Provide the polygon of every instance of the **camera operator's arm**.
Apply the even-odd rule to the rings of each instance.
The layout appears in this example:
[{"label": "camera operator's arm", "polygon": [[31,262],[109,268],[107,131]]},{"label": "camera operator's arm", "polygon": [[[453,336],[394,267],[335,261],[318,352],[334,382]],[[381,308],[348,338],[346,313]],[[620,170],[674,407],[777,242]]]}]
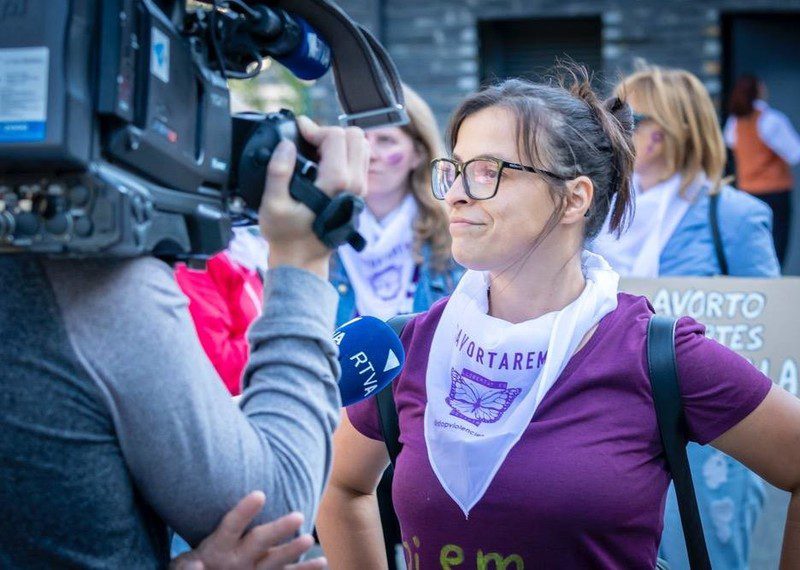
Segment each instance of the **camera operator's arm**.
[{"label": "camera operator's arm", "polygon": [[[329,251],[311,234],[312,213],[289,198],[288,186],[295,149],[283,145],[271,164],[261,214],[262,227],[271,244],[272,257],[265,287],[265,313],[251,326],[252,360],[246,374],[247,388],[238,409],[225,390],[198,342],[183,298],[166,265],[152,258],[97,263],[53,262],[48,269],[76,355],[97,382],[124,459],[138,490],[155,512],[193,545],[212,532],[227,511],[252,490],[262,490],[266,496],[266,508],[255,522],[265,522],[292,511],[304,512],[306,529],[310,528],[331,463],[331,437],[339,412],[337,349],[331,339],[338,296],[326,280]],[[303,134],[320,148],[320,175],[316,184],[327,193],[346,189],[360,194],[364,186],[369,153],[362,132],[319,127],[303,122]],[[115,442],[109,442],[109,453],[113,453]]]}]

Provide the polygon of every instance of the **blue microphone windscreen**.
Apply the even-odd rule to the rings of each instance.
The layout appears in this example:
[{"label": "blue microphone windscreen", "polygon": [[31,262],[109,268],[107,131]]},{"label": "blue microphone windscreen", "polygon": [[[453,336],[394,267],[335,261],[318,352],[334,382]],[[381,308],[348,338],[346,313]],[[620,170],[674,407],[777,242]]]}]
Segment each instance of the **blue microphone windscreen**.
[{"label": "blue microphone windscreen", "polygon": [[298,46],[287,55],[275,58],[290,71],[297,77],[304,80],[315,80],[325,75],[331,65],[331,51],[329,46],[313,27],[302,18],[292,15],[291,17],[300,28],[302,32],[302,38]]},{"label": "blue microphone windscreen", "polygon": [[339,346],[339,361],[342,371],[339,387],[344,407],[353,404],[376,394],[394,380],[401,371],[405,361],[405,354],[401,341],[391,328],[383,321],[374,317],[365,316],[353,320],[336,329],[333,340]]}]

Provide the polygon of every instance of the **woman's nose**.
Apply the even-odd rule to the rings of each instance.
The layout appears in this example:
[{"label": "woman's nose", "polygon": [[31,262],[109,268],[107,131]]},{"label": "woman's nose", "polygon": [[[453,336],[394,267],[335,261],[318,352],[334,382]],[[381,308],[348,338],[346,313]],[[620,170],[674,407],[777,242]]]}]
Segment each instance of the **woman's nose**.
[{"label": "woman's nose", "polygon": [[459,174],[450,186],[445,195],[445,201],[448,205],[452,206],[456,204],[470,201],[463,184],[463,174]]}]

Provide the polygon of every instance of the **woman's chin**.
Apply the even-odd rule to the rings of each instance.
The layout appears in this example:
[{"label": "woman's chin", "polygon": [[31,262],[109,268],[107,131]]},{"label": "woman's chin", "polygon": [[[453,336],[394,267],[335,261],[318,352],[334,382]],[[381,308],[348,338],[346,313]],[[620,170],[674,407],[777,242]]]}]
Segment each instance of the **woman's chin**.
[{"label": "woman's chin", "polygon": [[459,244],[454,240],[452,248],[452,254],[454,259],[458,264],[467,269],[479,271],[487,270],[491,265],[491,261],[484,251],[481,251],[477,244]]}]

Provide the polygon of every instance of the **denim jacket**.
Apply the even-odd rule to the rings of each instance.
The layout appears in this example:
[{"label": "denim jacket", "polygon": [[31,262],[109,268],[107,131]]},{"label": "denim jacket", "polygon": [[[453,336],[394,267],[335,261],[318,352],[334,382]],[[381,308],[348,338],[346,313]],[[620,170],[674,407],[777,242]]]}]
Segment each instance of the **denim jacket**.
[{"label": "denim jacket", "polygon": [[[718,207],[718,219],[723,247],[731,276],[744,277],[779,277],[780,269],[772,238],[772,213],[769,207],[759,200],[730,186],[724,186],[721,191]],[[712,276],[722,274],[716,256],[709,218],[709,197],[707,188],[700,194],[684,216],[662,251],[659,264],[659,276]]]},{"label": "denim jacket", "polygon": [[[431,255],[430,247],[426,244],[422,248],[423,262],[419,268],[419,276],[415,293],[413,307],[413,312],[419,312],[427,310],[432,304],[443,297],[451,294],[463,274],[464,269],[452,261],[449,268],[443,272],[434,271],[429,262]],[[329,280],[336,289],[340,296],[336,322],[338,326],[354,318],[357,314],[354,290],[338,253],[334,253],[331,259]]]}]

